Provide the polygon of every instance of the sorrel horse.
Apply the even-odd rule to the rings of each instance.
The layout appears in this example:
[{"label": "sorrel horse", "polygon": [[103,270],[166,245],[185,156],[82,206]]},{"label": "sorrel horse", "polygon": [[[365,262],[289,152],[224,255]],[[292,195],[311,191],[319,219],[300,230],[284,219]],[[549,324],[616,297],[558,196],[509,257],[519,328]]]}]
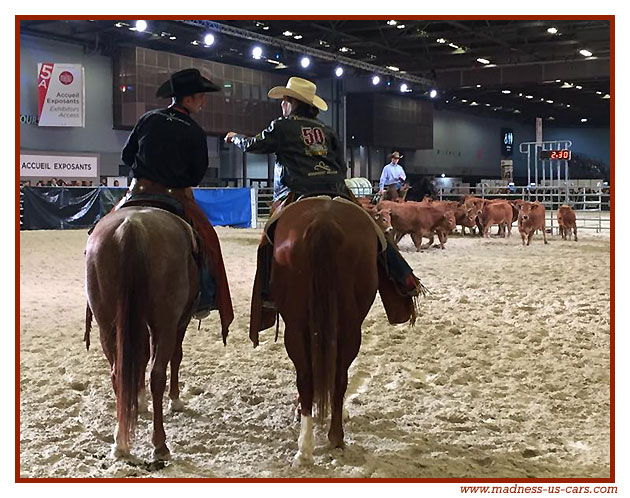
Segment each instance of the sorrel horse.
[{"label": "sorrel horse", "polygon": [[88,303],[86,322],[86,342],[89,347],[89,334],[92,312],[99,326],[101,344],[111,367],[111,379],[116,397],[117,419],[112,455],[116,457],[130,456],[130,446],[139,410],[146,409],[145,392],[145,371],[150,357],[151,363],[150,382],[153,405],[153,455],[156,460],[168,459],[170,455],[163,425],[162,399],[166,384],[166,367],[171,362],[170,407],[173,411],[183,410],[183,404],[179,398],[178,372],[182,357],[182,343],[198,292],[198,271],[195,259],[196,245],[192,230],[185,221],[165,210],[146,207],[126,207],[108,214],[96,226],[87,243],[86,252],[86,284]]},{"label": "sorrel horse", "polygon": [[286,207],[275,227],[271,290],[285,325],[284,337],[286,349],[296,369],[298,390],[301,407],[301,428],[294,465],[313,463],[313,405],[317,406],[317,420],[323,422],[330,409],[331,420],[328,438],[333,447],[343,447],[342,406],[348,380],[348,369],[358,353],[361,341],[361,326],[374,300],[378,286],[377,252],[378,242],[374,226],[368,215],[355,205],[321,198],[307,198]]}]

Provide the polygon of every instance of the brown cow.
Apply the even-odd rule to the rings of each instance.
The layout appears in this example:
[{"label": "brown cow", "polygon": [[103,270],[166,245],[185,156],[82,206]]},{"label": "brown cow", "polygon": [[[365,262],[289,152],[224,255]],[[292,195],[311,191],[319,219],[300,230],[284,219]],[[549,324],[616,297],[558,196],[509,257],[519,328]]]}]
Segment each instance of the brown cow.
[{"label": "brown cow", "polygon": [[567,240],[567,236],[570,240],[570,232],[573,228],[574,235],[574,239],[577,243],[578,240],[577,235],[576,216],[575,213],[571,207],[567,205],[563,205],[558,208],[557,213],[557,217],[559,228],[560,233],[562,236],[563,240]]},{"label": "brown cow", "polygon": [[491,226],[496,224],[499,225],[499,234],[506,238],[505,228],[507,227],[507,236],[511,236],[512,216],[512,206],[506,201],[489,201],[484,204],[480,219],[483,230],[483,236],[487,238],[489,235],[489,230]]},{"label": "brown cow", "polygon": [[[455,217],[452,210],[443,205],[434,206],[416,202],[407,202],[403,204],[385,201],[378,204],[378,212],[384,218],[383,223],[391,225],[394,229],[396,243],[406,234],[410,234],[417,251],[430,247],[433,243],[435,234],[437,234],[442,250],[449,234],[455,227]],[[425,246],[421,244],[423,237],[430,240]]]},{"label": "brown cow", "polygon": [[525,245],[525,238],[527,237],[527,245],[529,246],[532,238],[537,229],[542,230],[544,243],[547,244],[546,233],[546,220],[545,207],[539,202],[523,202],[521,205],[518,220],[518,229],[521,235],[523,245]]}]

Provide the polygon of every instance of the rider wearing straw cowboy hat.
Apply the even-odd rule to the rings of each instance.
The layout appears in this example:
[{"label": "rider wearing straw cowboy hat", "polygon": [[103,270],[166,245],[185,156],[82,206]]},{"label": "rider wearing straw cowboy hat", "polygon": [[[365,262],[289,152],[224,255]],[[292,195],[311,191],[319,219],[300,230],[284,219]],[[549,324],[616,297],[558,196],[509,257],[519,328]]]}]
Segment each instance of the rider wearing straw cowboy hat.
[{"label": "rider wearing straw cowboy hat", "polygon": [[[333,129],[317,119],[319,111],[325,111],[329,108],[324,100],[316,94],[316,85],[310,81],[297,77],[291,77],[285,87],[274,87],[267,93],[271,99],[281,99],[282,117],[273,120],[268,128],[253,137],[248,137],[229,131],[224,140],[235,145],[245,152],[258,153],[275,153],[277,158],[274,174],[274,207],[290,202],[294,196],[324,192],[350,197],[345,182],[347,168],[344,159],[343,146]],[[267,226],[258,250],[258,264],[252,301],[252,317],[261,317],[258,324],[253,318],[249,328],[255,327],[259,331],[272,325],[276,314],[269,312],[275,309],[270,292],[270,278],[273,249],[266,237],[274,237]],[[422,287],[409,266],[398,252],[389,245],[387,249],[387,272],[403,295],[417,296]]]},{"label": "rider wearing straw cowboy hat", "polygon": [[274,87],[267,93],[271,99],[282,99],[282,109],[283,117],[274,120],[266,130],[251,138],[229,132],[224,141],[230,142],[246,152],[259,153],[276,153],[277,159],[274,175],[274,201],[283,200],[291,191],[298,195],[314,191],[345,192],[346,165],[343,156],[342,145],[333,130],[317,119],[319,111],[326,111],[328,107],[325,101],[316,95],[316,86],[311,81],[292,76],[285,87]]},{"label": "rider wearing straw cowboy hat", "polygon": [[128,192],[121,204],[168,205],[190,222],[200,236],[204,256],[200,271],[200,297],[194,314],[195,318],[205,318],[211,309],[218,309],[221,317],[222,331],[225,337],[230,323],[233,319],[232,305],[218,237],[206,216],[196,203],[191,188],[198,185],[204,176],[208,167],[208,155],[206,133],[190,115],[200,112],[205,102],[205,93],[219,91],[220,87],[201,75],[199,70],[192,68],[175,72],[158,89],[155,95],[159,98],[172,98],[171,106],[150,111],[141,116],[129,137],[122,152],[123,162],[130,167],[133,179]]}]

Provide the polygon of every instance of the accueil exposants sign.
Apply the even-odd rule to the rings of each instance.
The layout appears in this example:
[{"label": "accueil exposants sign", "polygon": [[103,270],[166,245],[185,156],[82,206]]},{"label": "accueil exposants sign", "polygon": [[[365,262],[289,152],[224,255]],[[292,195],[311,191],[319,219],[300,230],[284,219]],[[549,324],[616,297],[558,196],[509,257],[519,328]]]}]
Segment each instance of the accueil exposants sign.
[{"label": "accueil exposants sign", "polygon": [[84,73],[83,66],[79,64],[63,64],[47,62],[38,64],[38,126],[85,127]]},{"label": "accueil exposants sign", "polygon": [[71,177],[90,178],[95,179],[98,175],[98,156],[73,156],[20,154],[20,177],[35,177],[56,178]]}]

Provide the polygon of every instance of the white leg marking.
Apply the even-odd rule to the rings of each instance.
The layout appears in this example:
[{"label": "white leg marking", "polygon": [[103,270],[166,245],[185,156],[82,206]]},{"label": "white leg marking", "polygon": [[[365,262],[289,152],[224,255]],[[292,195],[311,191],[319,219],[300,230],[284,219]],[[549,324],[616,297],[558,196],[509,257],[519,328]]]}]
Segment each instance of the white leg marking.
[{"label": "white leg marking", "polygon": [[308,416],[302,415],[301,420],[301,429],[298,441],[298,451],[293,460],[293,466],[310,465],[314,463],[313,454],[314,444],[313,423],[312,416]]},{"label": "white leg marking", "polygon": [[117,423],[114,433],[114,443],[111,448],[111,456],[116,459],[130,457],[130,452],[129,447],[125,447],[120,439],[119,434],[119,428]]}]

